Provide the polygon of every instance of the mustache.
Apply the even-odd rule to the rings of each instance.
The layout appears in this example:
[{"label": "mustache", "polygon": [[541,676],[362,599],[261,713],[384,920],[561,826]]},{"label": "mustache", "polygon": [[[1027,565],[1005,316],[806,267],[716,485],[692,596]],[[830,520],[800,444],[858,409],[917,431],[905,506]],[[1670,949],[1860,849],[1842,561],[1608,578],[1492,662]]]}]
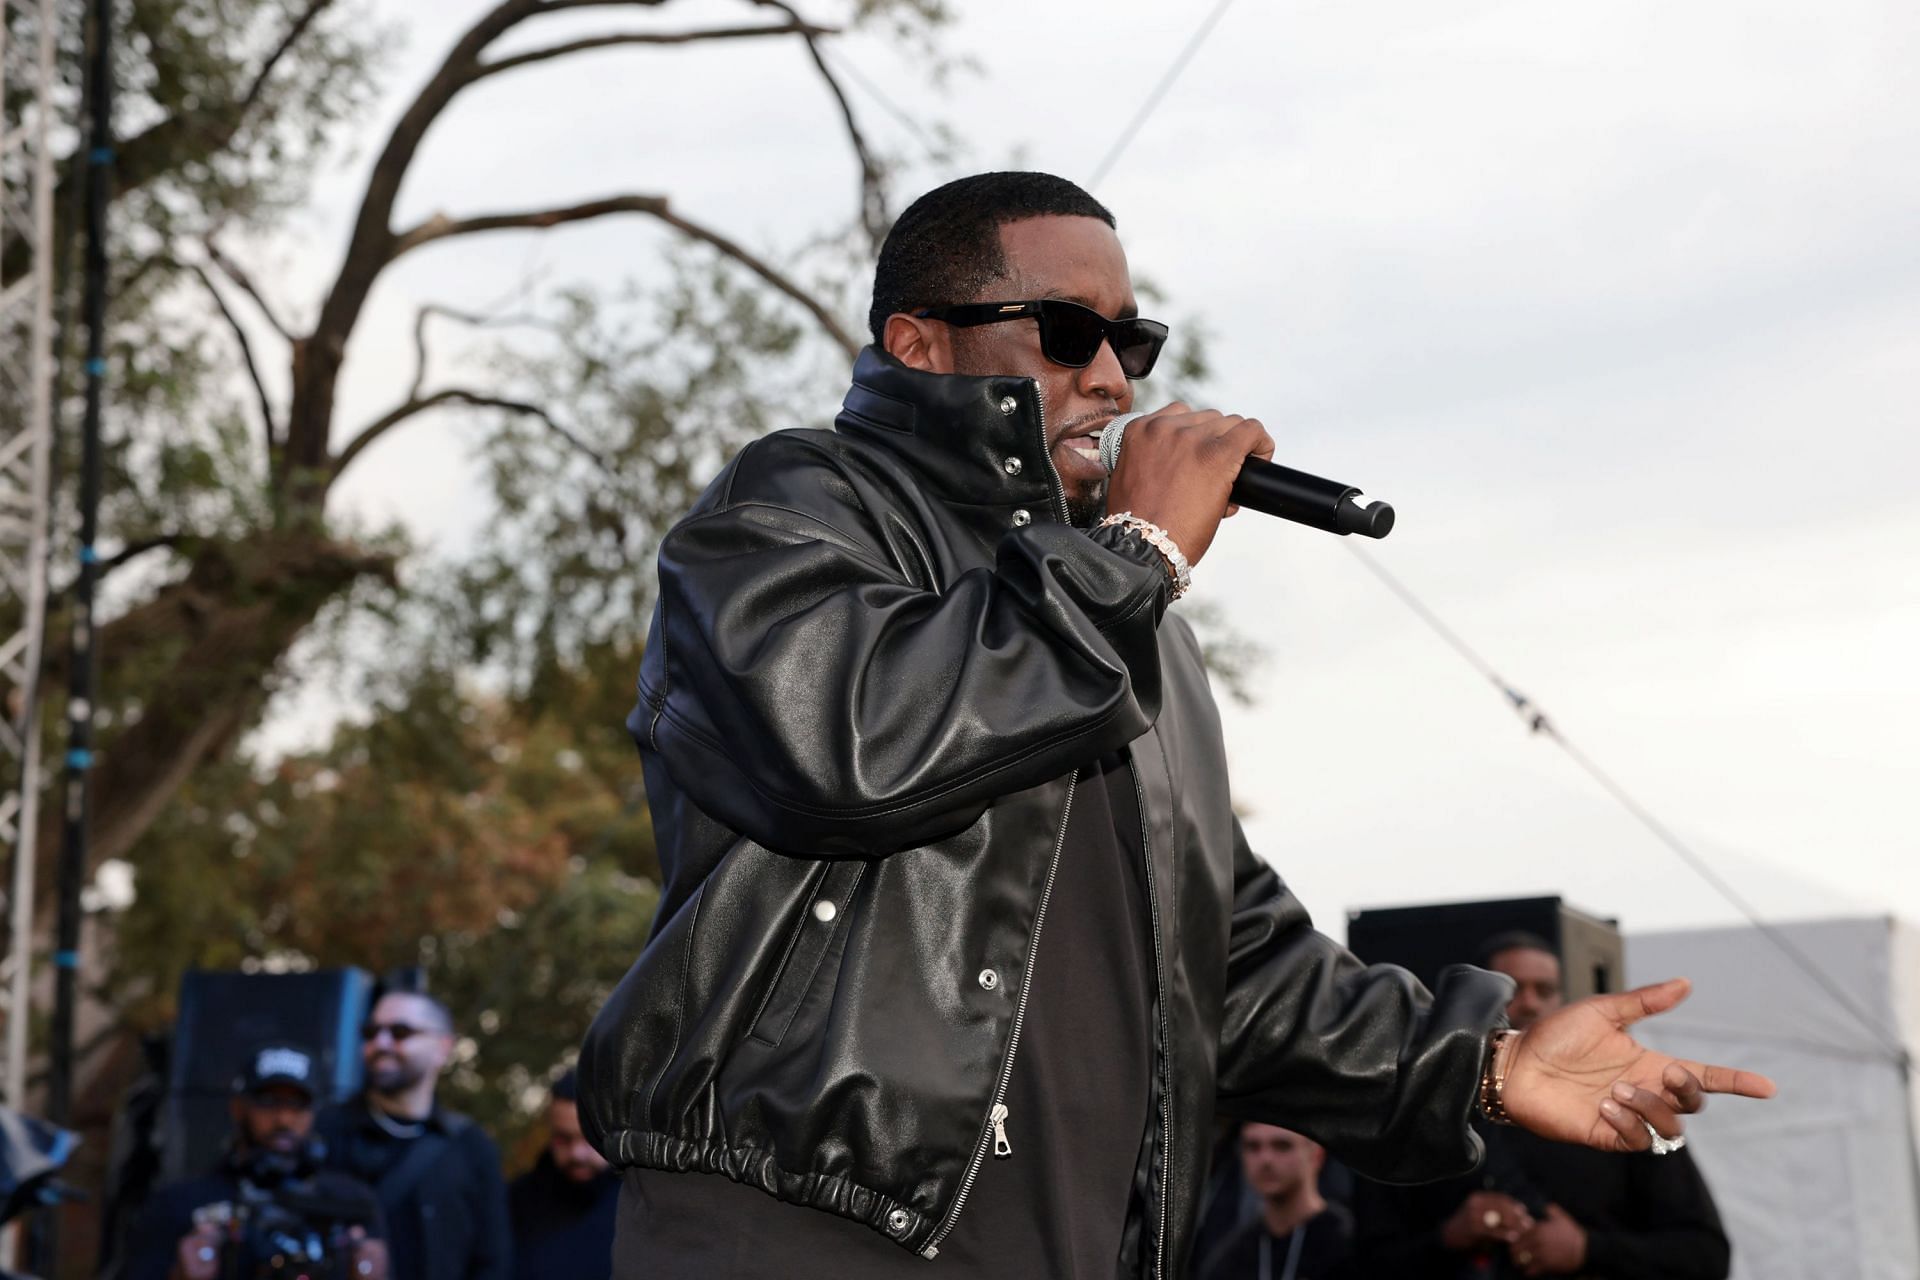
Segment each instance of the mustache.
[{"label": "mustache", "polygon": [[1118,404],[1081,414],[1067,420],[1060,429],[1063,435],[1083,434],[1086,427],[1098,425],[1102,426],[1119,414]]}]

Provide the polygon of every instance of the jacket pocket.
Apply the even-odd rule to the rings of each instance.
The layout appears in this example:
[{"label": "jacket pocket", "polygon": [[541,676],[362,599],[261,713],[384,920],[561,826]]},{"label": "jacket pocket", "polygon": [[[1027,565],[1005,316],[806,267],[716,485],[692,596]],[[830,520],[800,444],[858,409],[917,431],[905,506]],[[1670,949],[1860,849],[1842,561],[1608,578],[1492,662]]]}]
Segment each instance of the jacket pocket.
[{"label": "jacket pocket", "polygon": [[773,1048],[779,1046],[822,964],[849,916],[855,890],[867,867],[862,859],[845,859],[821,863],[816,885],[794,927],[777,975],[771,984],[749,1034],[751,1038]]}]

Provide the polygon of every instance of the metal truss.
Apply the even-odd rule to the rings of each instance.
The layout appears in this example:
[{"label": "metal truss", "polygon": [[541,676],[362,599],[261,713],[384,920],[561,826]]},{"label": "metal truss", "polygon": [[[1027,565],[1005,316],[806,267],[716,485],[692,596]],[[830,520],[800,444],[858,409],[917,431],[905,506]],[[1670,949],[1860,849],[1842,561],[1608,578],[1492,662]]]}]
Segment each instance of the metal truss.
[{"label": "metal truss", "polygon": [[57,0],[0,0],[0,223],[0,847],[12,856],[10,951],[6,959],[4,1101],[17,1110],[24,1104],[37,806],[41,768],[37,719],[47,603],[52,425],[54,164],[51,149],[55,120]]}]

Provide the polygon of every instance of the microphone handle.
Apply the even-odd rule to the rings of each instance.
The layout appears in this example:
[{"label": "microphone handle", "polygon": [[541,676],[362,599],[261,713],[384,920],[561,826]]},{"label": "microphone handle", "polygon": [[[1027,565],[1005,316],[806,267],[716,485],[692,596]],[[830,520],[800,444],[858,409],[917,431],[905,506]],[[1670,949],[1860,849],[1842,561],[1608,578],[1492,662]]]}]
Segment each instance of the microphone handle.
[{"label": "microphone handle", "polygon": [[[1384,538],[1394,527],[1393,507],[1379,500],[1363,506],[1355,500],[1361,491],[1356,487],[1325,479],[1259,459],[1245,459],[1230,493],[1232,503],[1340,535],[1355,533],[1374,538]],[[1117,415],[1100,431],[1100,462],[1110,472],[1117,468],[1127,424],[1145,414],[1136,412]]]},{"label": "microphone handle", "polygon": [[1234,504],[1340,535],[1356,533],[1373,538],[1385,538],[1394,525],[1394,511],[1388,503],[1376,501],[1364,506],[1354,500],[1362,492],[1356,487],[1329,480],[1260,459],[1247,458],[1229,495]]}]

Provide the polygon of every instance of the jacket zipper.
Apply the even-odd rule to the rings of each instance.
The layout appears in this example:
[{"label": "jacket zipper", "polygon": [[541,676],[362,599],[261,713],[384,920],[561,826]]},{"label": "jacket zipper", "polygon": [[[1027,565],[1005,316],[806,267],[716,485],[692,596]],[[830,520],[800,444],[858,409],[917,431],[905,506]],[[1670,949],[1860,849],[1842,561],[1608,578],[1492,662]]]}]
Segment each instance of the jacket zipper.
[{"label": "jacket zipper", "polygon": [[1155,981],[1163,1058],[1160,1105],[1162,1128],[1162,1183],[1160,1191],[1159,1229],[1156,1235],[1155,1280],[1164,1280],[1171,1175],[1171,1071],[1165,1067],[1173,1052],[1168,1024],[1167,998],[1163,980],[1164,952],[1145,796],[1137,767],[1129,751],[1128,766],[1134,785],[1140,822],[1155,960]]},{"label": "jacket zipper", "polygon": [[1064,524],[1069,522],[1069,518],[1063,485],[1052,459],[1045,418],[1044,397],[1036,380],[1034,384],[1041,457],[1051,480],[1049,495],[1057,519]]},{"label": "jacket zipper", "polygon": [[983,1165],[990,1141],[1000,1156],[1011,1156],[1011,1147],[1006,1138],[1004,1125],[1009,1113],[1005,1103],[1012,1068],[1018,1048],[1038,953],[1038,945],[1066,837],[1078,771],[1070,779],[1058,835],[1037,909],[1021,988],[1013,1019],[1008,1046],[981,1136],[946,1221],[937,1233],[920,1251],[923,1258],[936,1258],[940,1245],[952,1231]]},{"label": "jacket zipper", "polygon": [[[1078,772],[1071,778],[1056,843],[1036,913],[1028,959],[1005,1058],[979,1142],[944,1225],[921,1250],[922,1258],[936,1259],[941,1244],[951,1233],[983,1166],[990,1140],[997,1157],[1006,1158],[1013,1152],[1004,1127],[1009,1113],[1004,1101],[1020,1039],[1040,936],[1064,844]],[[1037,382],[1033,383],[1038,427],[1039,454],[1050,480],[1049,495],[1056,518],[1063,523],[1069,521],[1063,485],[1052,459],[1046,428],[1044,398]],[[1159,948],[1157,915],[1155,916],[1156,962]]]}]

